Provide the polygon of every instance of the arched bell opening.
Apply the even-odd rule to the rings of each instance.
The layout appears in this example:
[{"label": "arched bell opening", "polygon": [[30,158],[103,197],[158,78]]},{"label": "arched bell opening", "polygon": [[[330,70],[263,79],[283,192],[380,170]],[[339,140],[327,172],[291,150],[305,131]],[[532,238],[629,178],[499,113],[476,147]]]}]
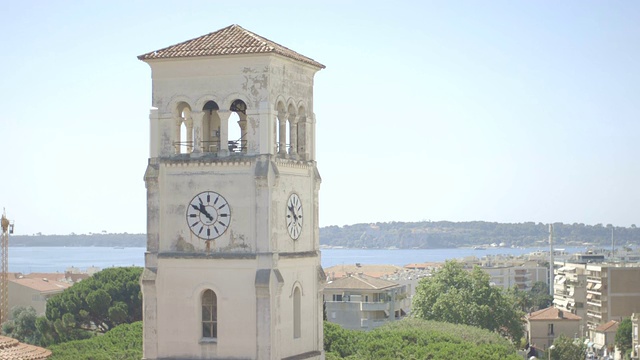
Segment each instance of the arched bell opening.
[{"label": "arched bell opening", "polygon": [[204,152],[217,152],[220,147],[220,126],[221,120],[218,112],[219,108],[218,104],[214,101],[208,101],[203,107],[203,119],[202,132],[203,136],[202,143],[202,148]]},{"label": "arched bell opening", "polygon": [[175,121],[174,142],[175,154],[190,153],[193,151],[193,120],[191,114],[191,107],[186,102],[181,102],[177,104],[177,117]]},{"label": "arched bell opening", "polygon": [[281,155],[286,154],[287,136],[286,126],[287,116],[287,112],[284,103],[281,101],[279,101],[276,106],[277,114],[277,120],[275,126],[275,153]]},{"label": "arched bell opening", "polygon": [[[246,113],[247,107],[244,101],[237,99],[232,102],[229,110],[232,112],[228,120],[230,125],[229,125],[228,148],[231,153],[247,153],[247,135],[246,126],[247,118]],[[237,123],[237,127],[230,124]]]}]

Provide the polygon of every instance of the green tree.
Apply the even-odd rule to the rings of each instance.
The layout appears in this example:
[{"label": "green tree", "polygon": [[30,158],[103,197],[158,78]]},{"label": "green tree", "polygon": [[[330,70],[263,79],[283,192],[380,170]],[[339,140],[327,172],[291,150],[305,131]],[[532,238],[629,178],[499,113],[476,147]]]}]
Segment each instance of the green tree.
[{"label": "green tree", "polygon": [[621,353],[626,357],[628,352],[632,349],[632,325],[630,317],[622,320],[618,327],[615,337],[615,345],[619,348]]},{"label": "green tree", "polygon": [[556,360],[584,360],[586,356],[586,348],[584,344],[579,341],[569,338],[564,335],[560,335],[553,343],[554,347],[551,351],[551,359]]},{"label": "green tree", "polygon": [[508,289],[507,293],[514,301],[518,309],[524,312],[529,312],[533,305],[533,302],[529,293],[530,292],[519,290],[516,286]]},{"label": "green tree", "polygon": [[36,320],[36,326],[41,333],[44,345],[54,344],[66,341],[89,338],[96,332],[104,333],[118,325],[142,320],[142,298],[139,283],[142,267],[118,267],[100,271],[90,278],[76,284],[48,300],[45,318]]},{"label": "green tree", "polygon": [[12,314],[13,320],[9,320],[2,324],[2,333],[7,336],[11,337],[25,343],[36,345],[40,345],[41,341],[41,333],[37,330],[36,325],[37,314],[35,309],[31,306],[27,307],[19,306],[12,309]]},{"label": "green tree", "polygon": [[412,306],[412,313],[419,318],[475,326],[492,331],[496,331],[503,335],[508,336],[514,341],[518,341],[523,335],[522,312],[518,307],[516,300],[506,292],[497,287],[492,287],[489,282],[489,275],[476,266],[470,273],[461,266],[457,261],[447,261],[444,266],[431,277],[422,278],[417,287]]},{"label": "green tree", "polygon": [[553,297],[549,293],[549,287],[546,282],[540,281],[534,283],[529,293],[530,295],[532,305],[537,309],[543,309],[548,307],[552,305]]}]

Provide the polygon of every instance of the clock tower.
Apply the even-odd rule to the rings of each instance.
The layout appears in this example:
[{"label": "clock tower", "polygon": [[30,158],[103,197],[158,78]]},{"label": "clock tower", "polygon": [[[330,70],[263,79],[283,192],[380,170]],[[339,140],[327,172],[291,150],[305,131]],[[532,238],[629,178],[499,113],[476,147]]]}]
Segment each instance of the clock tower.
[{"label": "clock tower", "polygon": [[139,56],[152,70],[152,108],[150,114],[150,158],[144,178],[147,190],[147,248],[142,279],[144,334],[144,359],[323,359],[322,286],[325,277],[320,264],[318,212],[318,193],[321,181],[315,159],[315,119],[313,111],[313,83],[315,73],[325,66],[313,60],[235,24],[212,33]]}]

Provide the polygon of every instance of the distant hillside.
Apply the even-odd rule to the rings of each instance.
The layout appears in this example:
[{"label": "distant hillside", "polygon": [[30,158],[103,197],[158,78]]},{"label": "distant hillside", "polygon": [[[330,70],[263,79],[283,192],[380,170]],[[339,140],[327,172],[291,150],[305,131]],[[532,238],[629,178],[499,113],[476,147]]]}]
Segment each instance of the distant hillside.
[{"label": "distant hillside", "polygon": [[[325,245],[358,248],[386,248],[390,247],[407,248],[449,248],[467,246],[477,246],[504,243],[508,246],[533,246],[548,243],[548,224],[530,222],[515,224],[509,224],[477,221],[473,222],[456,222],[440,221],[438,222],[397,222],[349,225],[340,227],[336,226],[324,227],[320,229],[320,244]],[[585,243],[603,246],[610,246],[612,228],[616,245],[640,245],[640,228],[633,226],[629,228],[612,226],[554,223],[555,242],[559,245],[581,245]],[[146,247],[146,234],[94,234],[90,235],[55,235],[11,236],[9,246],[96,246],[119,247]]]},{"label": "distant hillside", "polygon": [[[324,245],[358,248],[385,248],[394,246],[400,248],[448,248],[466,246],[477,246],[495,243],[504,243],[508,246],[531,246],[549,242],[548,224],[530,222],[514,224],[477,221],[471,222],[456,222],[440,221],[438,222],[397,222],[366,224],[357,224],[340,227],[334,226],[325,227],[320,229],[320,242]],[[629,244],[640,245],[640,229],[633,226],[629,228],[598,225],[555,223],[554,228],[554,235],[555,243],[559,245],[581,245],[585,243],[590,243],[596,245],[611,245],[612,227],[615,241],[618,246]]]}]

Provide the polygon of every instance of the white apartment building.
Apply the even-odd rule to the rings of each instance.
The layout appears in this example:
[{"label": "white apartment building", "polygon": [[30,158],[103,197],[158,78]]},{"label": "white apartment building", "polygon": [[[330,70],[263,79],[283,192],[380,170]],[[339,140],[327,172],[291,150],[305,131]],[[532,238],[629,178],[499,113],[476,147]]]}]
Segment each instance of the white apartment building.
[{"label": "white apartment building", "polygon": [[587,283],[586,264],[574,263],[569,263],[562,261],[555,261],[553,293],[554,298],[553,303],[555,307],[564,311],[572,313],[581,317],[581,325],[580,334],[584,337],[586,329],[586,320],[587,316],[586,305],[586,298],[587,294],[586,289]]}]

